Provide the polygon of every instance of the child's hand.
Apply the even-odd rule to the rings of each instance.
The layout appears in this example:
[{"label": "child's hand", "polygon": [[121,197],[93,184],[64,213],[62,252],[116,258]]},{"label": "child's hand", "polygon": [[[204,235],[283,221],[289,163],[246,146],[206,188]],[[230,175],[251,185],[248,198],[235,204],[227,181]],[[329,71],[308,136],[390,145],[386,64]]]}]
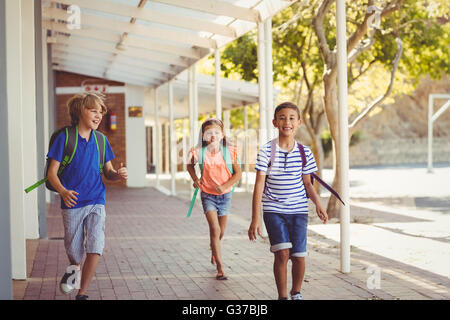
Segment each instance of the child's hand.
[{"label": "child's hand", "polygon": [[123,180],[127,180],[128,176],[127,169],[126,167],[123,167],[123,163],[120,163],[120,166],[118,170],[117,171],[118,176]]},{"label": "child's hand", "polygon": [[203,182],[199,179],[198,179],[194,181],[193,186],[193,187],[197,189],[197,188],[201,188],[200,187],[202,183]]},{"label": "child's hand", "polygon": [[223,194],[225,192],[225,188],[223,186],[219,185],[218,184],[215,188],[215,191],[220,194]]},{"label": "child's hand", "polygon": [[78,198],[76,196],[76,195],[80,194],[73,190],[64,190],[64,191],[60,193],[60,195],[62,198],[65,204],[68,208],[71,208],[75,206],[76,204],[76,200],[78,200]]},{"label": "child's hand", "polygon": [[326,210],[324,209],[320,206],[316,206],[316,212],[319,218],[322,220],[324,224],[326,224],[328,220],[328,216]]},{"label": "child's hand", "polygon": [[252,221],[248,231],[249,240],[252,241],[256,241],[257,239],[257,235],[262,236],[261,233],[261,226],[259,222],[260,221],[256,222]]}]

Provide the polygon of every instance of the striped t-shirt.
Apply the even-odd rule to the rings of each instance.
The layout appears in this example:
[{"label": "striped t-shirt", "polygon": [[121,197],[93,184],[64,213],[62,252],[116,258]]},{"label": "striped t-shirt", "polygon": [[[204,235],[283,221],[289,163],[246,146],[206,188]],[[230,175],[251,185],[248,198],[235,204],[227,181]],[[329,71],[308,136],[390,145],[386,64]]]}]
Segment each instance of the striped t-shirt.
[{"label": "striped t-shirt", "polygon": [[277,143],[276,146],[275,160],[271,165],[268,173],[268,166],[271,154],[271,142],[268,142],[259,150],[255,169],[266,173],[267,177],[264,192],[262,198],[264,212],[274,212],[286,214],[308,214],[308,203],[305,188],[303,183],[302,174],[306,175],[317,171],[316,163],[310,148],[304,146],[306,158],[306,164],[302,173],[302,161],[300,152],[297,142],[291,152],[281,149]]}]

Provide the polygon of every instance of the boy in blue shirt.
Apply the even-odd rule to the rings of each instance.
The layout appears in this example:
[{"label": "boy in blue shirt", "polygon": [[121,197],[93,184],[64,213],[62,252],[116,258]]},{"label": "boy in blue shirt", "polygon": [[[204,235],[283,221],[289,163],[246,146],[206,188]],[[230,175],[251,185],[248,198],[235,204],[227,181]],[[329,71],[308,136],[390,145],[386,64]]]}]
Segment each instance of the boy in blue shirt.
[{"label": "boy in blue shirt", "polygon": [[260,206],[263,202],[263,216],[271,246],[270,250],[274,253],[274,274],[278,292],[278,299],[287,299],[287,263],[290,257],[292,264],[292,286],[290,293],[292,300],[302,300],[301,288],[305,272],[306,243],[308,216],[308,209],[307,194],[316,207],[316,211],[320,219],[326,223],[328,219],[327,213],[320,204],[319,198],[311,182],[310,175],[317,170],[314,158],[310,149],[304,145],[306,164],[302,164],[302,159],[298,144],[294,138],[297,128],[301,125],[300,112],[295,104],[288,102],[279,105],[275,110],[273,124],[278,130],[278,140],[266,143],[260,150],[257,157],[256,168],[257,172],[252,205],[252,220],[248,232],[249,240],[256,240],[258,233],[261,237]]},{"label": "boy in blue shirt", "polygon": [[[97,129],[107,109],[101,96],[93,93],[76,94],[67,103],[72,126],[78,126],[78,142],[75,154],[71,162],[67,167],[60,178],[57,174],[62,160],[66,136],[63,132],[56,138],[49,151],[47,156],[52,159],[48,171],[48,179],[56,191],[60,194],[64,228],[64,241],[67,255],[71,264],[62,278],[60,284],[60,288],[63,293],[67,294],[78,288],[77,300],[88,300],[86,293],[96,269],[104,247],[105,213],[105,188],[99,167],[99,153],[93,131]],[[105,137],[105,164],[102,172],[108,180],[127,180],[127,169],[121,165],[117,172],[110,161],[115,157],[108,141]],[[86,251],[86,257],[80,277],[80,264]]]}]

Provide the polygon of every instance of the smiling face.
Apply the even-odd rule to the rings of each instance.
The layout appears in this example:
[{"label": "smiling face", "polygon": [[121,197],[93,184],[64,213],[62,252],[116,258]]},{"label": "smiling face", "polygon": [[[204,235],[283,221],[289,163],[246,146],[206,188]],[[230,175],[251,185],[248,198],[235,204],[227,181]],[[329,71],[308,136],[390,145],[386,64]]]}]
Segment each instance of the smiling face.
[{"label": "smiling face", "polygon": [[284,108],[280,110],[275,114],[275,119],[272,121],[274,126],[279,129],[279,136],[289,137],[290,136],[294,136],[297,129],[301,124],[301,120],[298,115],[298,111],[292,108]]},{"label": "smiling face", "polygon": [[219,125],[213,124],[206,126],[203,131],[203,139],[208,145],[212,144],[215,145],[219,144],[223,137],[223,134],[222,129]]},{"label": "smiling face", "polygon": [[79,124],[96,131],[101,122],[103,117],[102,108],[99,104],[90,108],[84,107],[81,113],[80,121]]}]

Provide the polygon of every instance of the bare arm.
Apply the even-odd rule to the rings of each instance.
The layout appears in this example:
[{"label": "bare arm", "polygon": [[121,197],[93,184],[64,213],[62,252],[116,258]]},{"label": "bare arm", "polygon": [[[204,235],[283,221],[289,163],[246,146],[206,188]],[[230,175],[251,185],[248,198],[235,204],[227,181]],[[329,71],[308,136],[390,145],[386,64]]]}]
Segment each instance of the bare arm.
[{"label": "bare arm", "polygon": [[232,176],[227,182],[220,186],[216,186],[216,191],[221,194],[226,190],[232,186],[240,180],[242,175],[242,171],[237,161],[237,159],[236,158],[232,164],[233,170],[234,172]]},{"label": "bare arm", "polygon": [[319,217],[324,223],[325,224],[328,220],[328,216],[326,211],[321,205],[319,196],[315,190],[311,182],[311,178],[309,174],[305,174],[307,175],[302,175],[303,182],[308,196],[315,205],[316,207],[316,212]]},{"label": "bare arm", "polygon": [[252,220],[248,231],[248,235],[250,240],[257,240],[257,235],[261,235],[260,207],[262,200],[262,196],[264,189],[266,174],[261,171],[257,171],[256,178],[253,195],[252,206]]},{"label": "bare arm", "polygon": [[56,160],[52,159],[48,171],[48,179],[55,190],[59,193],[63,200],[66,206],[70,208],[75,207],[78,193],[73,190],[67,190],[62,184],[57,174],[60,167],[60,163]]},{"label": "bare arm", "polygon": [[105,165],[103,169],[103,173],[105,177],[109,180],[115,181],[121,179],[126,181],[128,176],[127,172],[127,168],[123,167],[123,163],[121,163],[119,169],[116,171],[113,166],[110,160]]}]

